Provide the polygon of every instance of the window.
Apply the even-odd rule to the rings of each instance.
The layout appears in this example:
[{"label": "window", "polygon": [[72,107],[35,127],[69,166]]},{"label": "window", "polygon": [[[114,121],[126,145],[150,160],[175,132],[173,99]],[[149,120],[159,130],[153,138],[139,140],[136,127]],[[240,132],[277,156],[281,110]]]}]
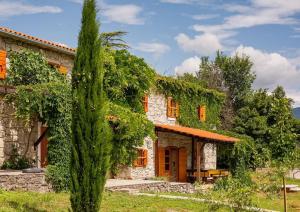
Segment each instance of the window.
[{"label": "window", "polygon": [[137,158],[134,162],[134,166],[137,167],[146,167],[147,165],[148,154],[148,150],[146,149],[137,149]]},{"label": "window", "polygon": [[169,149],[166,149],[165,152],[165,172],[171,171],[170,170],[170,153]]},{"label": "window", "polygon": [[5,79],[6,77],[6,51],[2,50],[0,52],[0,79]]},{"label": "window", "polygon": [[199,119],[201,122],[205,122],[206,120],[206,106],[204,105],[200,106],[199,105],[198,112]]},{"label": "window", "polygon": [[178,102],[175,101],[172,97],[168,97],[167,102],[167,116],[171,118],[175,118],[179,117],[179,106]]},{"label": "window", "polygon": [[147,112],[148,112],[148,97],[146,94],[143,98],[143,101],[142,102],[144,107],[144,111]]}]

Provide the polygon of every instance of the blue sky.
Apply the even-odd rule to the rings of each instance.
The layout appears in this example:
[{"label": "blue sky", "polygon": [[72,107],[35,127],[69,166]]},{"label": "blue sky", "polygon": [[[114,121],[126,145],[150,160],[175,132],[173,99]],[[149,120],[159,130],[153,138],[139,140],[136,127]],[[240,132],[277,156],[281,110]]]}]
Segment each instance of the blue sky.
[{"label": "blue sky", "polygon": [[[132,53],[142,57],[160,73],[170,75],[181,74],[185,72],[193,73],[197,70],[202,56],[209,56],[214,57],[216,51],[221,50],[227,54],[244,54],[249,55],[254,64],[253,70],[257,75],[257,79],[254,84],[254,88],[267,88],[272,89],[278,85],[283,85],[290,97],[294,99],[296,106],[300,106],[300,0],[109,0],[99,0],[98,4],[100,9],[99,18],[102,22],[101,31],[112,31],[121,30],[129,32],[125,39],[130,44]],[[81,8],[82,0],[0,0],[0,25],[46,39],[76,47],[78,33],[80,28]]]}]

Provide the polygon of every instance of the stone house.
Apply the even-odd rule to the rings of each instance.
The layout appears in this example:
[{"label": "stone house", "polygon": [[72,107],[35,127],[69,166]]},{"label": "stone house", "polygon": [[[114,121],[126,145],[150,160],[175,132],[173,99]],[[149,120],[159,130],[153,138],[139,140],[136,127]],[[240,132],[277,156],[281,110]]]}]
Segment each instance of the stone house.
[{"label": "stone house", "polygon": [[14,89],[3,85],[1,85],[1,79],[6,78],[6,69],[9,65],[9,61],[8,57],[11,51],[19,51],[23,49],[30,49],[41,53],[47,60],[49,64],[56,67],[64,74],[69,75],[70,71],[72,68],[75,55],[75,50],[64,45],[48,41],[18,32],[4,27],[0,27],[0,167],[13,153],[13,149],[17,149],[18,153],[32,159],[36,163],[38,167],[44,167],[47,163],[47,140],[45,139],[35,148],[35,143],[46,128],[36,121],[30,126],[25,126],[24,122],[15,118],[13,107],[3,101],[3,97],[8,93],[13,92]]},{"label": "stone house", "polygon": [[[189,176],[200,176],[200,171],[211,170],[215,170],[217,162],[217,143],[233,143],[238,141],[238,139],[198,129],[181,126],[176,121],[180,111],[178,102],[176,102],[171,98],[157,92],[152,92],[143,99],[146,114],[149,120],[155,123],[156,141],[146,138],[143,146],[137,148],[138,153],[138,157],[132,166],[123,168],[118,177],[130,179],[142,179],[156,177],[167,177],[172,181],[187,181]],[[0,166],[9,156],[14,145],[20,153],[35,160],[38,167],[45,167],[47,164],[47,141],[44,137],[38,144],[37,148],[34,148],[36,143],[43,134],[45,127],[38,122],[34,123],[32,127],[25,127],[24,123],[14,117],[14,112],[13,108],[0,100]],[[41,52],[47,59],[50,64],[57,67],[62,73],[66,74],[70,73],[75,55],[75,50],[64,45],[47,41],[12,30],[6,28],[0,27],[0,79],[5,77],[7,61],[6,57],[10,50],[17,51],[26,48]],[[205,121],[207,108],[202,105],[199,109],[199,121]],[[0,86],[0,96],[10,90]]]}]

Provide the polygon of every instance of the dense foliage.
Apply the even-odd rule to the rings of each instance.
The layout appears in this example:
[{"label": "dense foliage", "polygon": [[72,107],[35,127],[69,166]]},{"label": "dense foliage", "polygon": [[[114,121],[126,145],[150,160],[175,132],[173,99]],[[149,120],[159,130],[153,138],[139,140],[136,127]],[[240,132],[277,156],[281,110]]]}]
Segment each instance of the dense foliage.
[{"label": "dense foliage", "polygon": [[48,65],[48,62],[39,53],[31,51],[23,50],[21,55],[17,52],[11,51],[9,55],[9,63],[11,64],[9,68],[9,73],[7,79],[7,83],[15,86],[22,85],[38,84],[42,83],[55,82],[59,82],[63,81],[64,77],[54,68]]},{"label": "dense foliage", "polygon": [[[21,119],[25,120],[28,125],[33,121],[38,120],[48,126],[47,137],[49,142],[48,147],[48,165],[47,177],[52,182],[54,189],[58,190],[67,189],[69,184],[69,169],[70,147],[70,137],[69,137],[71,130],[70,126],[71,122],[71,116],[70,112],[71,108],[71,91],[67,80],[55,69],[49,66],[45,58],[38,53],[29,50],[25,50],[20,52],[11,52],[9,59],[10,59],[10,65],[8,78],[7,80],[9,84],[17,86],[16,93],[7,96],[7,100],[13,101],[16,108],[16,116]],[[29,76],[33,80],[30,81],[24,76]],[[26,67],[29,73],[25,73],[24,67]]]},{"label": "dense foliage", "polygon": [[282,88],[278,87],[270,96],[266,90],[258,90],[251,95],[247,101],[247,105],[239,110],[235,122],[234,129],[236,132],[250,136],[254,139],[258,151],[262,152],[266,159],[282,160],[285,157],[294,151],[296,143],[296,135],[293,127],[294,125],[292,114],[291,100],[286,97]]},{"label": "dense foliage", "polygon": [[106,179],[107,172],[110,164],[111,148],[111,132],[110,127],[106,118],[108,114],[108,106],[106,98],[104,94],[103,83],[104,72],[103,63],[104,62],[101,45],[99,41],[99,25],[96,19],[97,13],[95,0],[85,0],[83,4],[81,32],[80,31],[77,51],[72,72],[72,138],[70,171],[71,179],[71,202],[72,210],[76,212],[95,212],[99,211]]},{"label": "dense foliage", "polygon": [[214,60],[210,61],[208,57],[203,57],[200,64],[199,71],[195,73],[195,75],[186,74],[178,78],[189,82],[193,82],[199,84],[205,88],[218,90],[226,94],[226,96],[221,112],[220,116],[221,120],[221,125],[222,129],[227,130],[231,130],[232,128],[233,120],[235,116],[237,111],[244,105],[244,101],[248,94],[252,92],[251,86],[255,78],[255,74],[251,71],[252,63],[249,58],[250,57],[236,55],[231,57],[225,55],[218,51]]}]

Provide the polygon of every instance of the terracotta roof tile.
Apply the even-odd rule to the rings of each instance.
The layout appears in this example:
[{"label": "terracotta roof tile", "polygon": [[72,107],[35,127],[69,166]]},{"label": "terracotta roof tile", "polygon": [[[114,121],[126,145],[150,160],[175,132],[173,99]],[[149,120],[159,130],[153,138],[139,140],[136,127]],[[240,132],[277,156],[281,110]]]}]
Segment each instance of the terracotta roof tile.
[{"label": "terracotta roof tile", "polygon": [[75,53],[77,49],[69,47],[65,45],[61,44],[46,40],[29,35],[24,33],[20,32],[4,27],[0,27],[0,31],[13,35],[29,40],[43,44],[51,46],[65,50],[70,51],[68,52]]},{"label": "terracotta roof tile", "polygon": [[194,128],[185,127],[177,125],[169,125],[157,124],[155,125],[156,129],[172,132],[181,134],[189,136],[194,136],[199,138],[203,138],[207,139],[221,142],[225,142],[234,143],[239,141],[239,139],[223,135],[220,134],[207,131]]}]

